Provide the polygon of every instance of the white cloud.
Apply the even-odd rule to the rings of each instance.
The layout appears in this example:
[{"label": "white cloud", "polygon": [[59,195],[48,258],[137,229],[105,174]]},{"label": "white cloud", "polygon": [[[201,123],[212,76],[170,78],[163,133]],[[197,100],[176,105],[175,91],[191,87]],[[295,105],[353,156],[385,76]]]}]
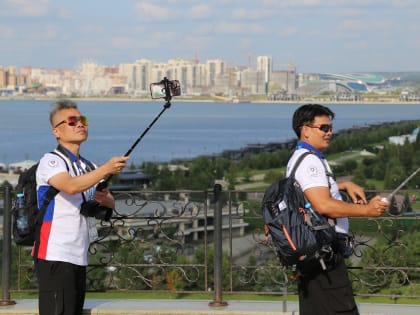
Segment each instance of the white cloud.
[{"label": "white cloud", "polygon": [[194,19],[204,19],[208,18],[212,16],[212,10],[210,6],[206,4],[202,4],[200,5],[194,6],[189,10],[189,14],[186,16],[188,16]]},{"label": "white cloud", "polygon": [[393,6],[398,7],[417,7],[417,8],[419,7],[419,3],[418,0],[392,0],[391,2]]},{"label": "white cloud", "polygon": [[277,8],[296,7],[307,7],[322,6],[326,4],[324,3],[328,3],[328,0],[276,0],[263,0],[259,1],[256,1],[265,7]]},{"label": "white cloud", "polygon": [[40,35],[41,38],[45,40],[54,40],[58,38],[58,35],[59,33],[56,27],[52,25],[46,25]]},{"label": "white cloud", "polygon": [[[31,58],[38,58],[33,62],[39,64],[42,57],[45,66],[52,62],[51,56],[39,54],[53,46],[57,65],[60,60],[67,62],[82,54],[100,58],[125,61],[145,57],[150,57],[162,60],[169,56],[173,58],[189,55],[198,50],[202,59],[210,55],[214,58],[243,59],[245,51],[262,51],[266,53],[292,57],[302,64],[322,60],[327,52],[332,55],[347,55],[351,47],[356,47],[369,57],[379,50],[387,57],[394,60],[403,60],[396,55],[408,55],[407,51],[414,55],[419,42],[415,35],[420,29],[417,17],[420,13],[420,0],[204,0],[142,0],[122,1],[117,5],[101,0],[79,0],[63,1],[41,0],[0,0],[0,38],[15,50],[14,54],[0,54],[3,64],[24,62],[29,63]],[[317,51],[305,51],[304,46],[318,47]],[[64,42],[72,42],[72,49],[65,48]],[[351,61],[359,67],[358,61],[365,62],[367,58]],[[329,66],[334,61],[327,58],[325,62]],[[402,49],[389,49],[393,45]],[[418,60],[413,57],[413,65]],[[353,54],[358,53],[354,48]]]},{"label": "white cloud", "polygon": [[0,0],[0,5],[2,8],[0,15],[5,16],[33,17],[37,17],[44,16],[48,14],[51,8],[51,0],[39,0],[35,1],[31,0]]},{"label": "white cloud", "polygon": [[343,20],[340,24],[337,29],[341,34],[346,35],[344,34],[362,33],[366,32],[368,29],[368,25],[367,25],[363,22],[364,21],[347,19],[348,20]]},{"label": "white cloud", "polygon": [[113,37],[111,40],[111,46],[114,47],[118,49],[127,49],[132,48],[133,44],[134,41],[135,43],[135,39],[132,38],[127,36],[122,36],[118,37]]},{"label": "white cloud", "polygon": [[232,18],[235,19],[257,20],[265,19],[266,18],[270,18],[276,15],[277,12],[268,9],[262,8],[264,9],[250,9],[240,8],[238,9],[234,9],[232,13]]},{"label": "white cloud", "polygon": [[284,38],[296,36],[299,32],[299,28],[294,26],[287,26],[289,27],[282,28],[276,31],[276,34],[279,36]]},{"label": "white cloud", "polygon": [[180,39],[180,34],[175,32],[169,31],[160,31],[149,34],[148,33],[148,38],[143,38],[141,45],[147,48],[161,48],[166,47],[166,48],[170,47]]},{"label": "white cloud", "polygon": [[254,23],[239,23],[225,22],[221,22],[215,26],[215,30],[219,33],[226,34],[241,34],[250,35],[261,34],[266,32],[266,30],[262,25]]},{"label": "white cloud", "polygon": [[178,57],[187,57],[191,58],[194,54],[198,58],[201,51],[206,51],[211,48],[215,46],[216,41],[214,37],[209,35],[197,36],[193,36],[187,35],[186,37],[181,39],[182,40],[175,42],[172,48],[178,50],[176,51],[182,52],[183,55]]},{"label": "white cloud", "polygon": [[368,21],[352,19],[348,19],[341,21],[337,29],[340,36],[350,36],[354,34],[365,37],[370,34],[375,34],[376,38],[378,38],[380,34],[387,35],[395,32],[398,27],[389,21]]},{"label": "white cloud", "polygon": [[105,30],[103,25],[98,25],[86,24],[88,25],[83,25],[78,29],[84,34],[99,34],[104,33]]},{"label": "white cloud", "polygon": [[146,20],[158,21],[162,21],[170,19],[174,14],[169,8],[162,6],[157,5],[153,3],[144,1],[140,1],[135,4],[135,9],[140,18],[142,18]]}]

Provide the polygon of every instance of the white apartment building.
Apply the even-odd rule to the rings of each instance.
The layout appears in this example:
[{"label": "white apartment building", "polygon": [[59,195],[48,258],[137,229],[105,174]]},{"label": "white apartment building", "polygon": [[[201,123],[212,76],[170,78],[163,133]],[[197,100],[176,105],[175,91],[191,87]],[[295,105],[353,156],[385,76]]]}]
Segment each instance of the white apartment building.
[{"label": "white apartment building", "polygon": [[243,94],[265,94],[265,86],[264,73],[261,72],[254,69],[248,68],[241,71],[241,76],[240,86]]},{"label": "white apartment building", "polygon": [[280,73],[273,71],[272,58],[268,56],[258,56],[257,61],[257,69],[232,67],[227,68],[224,59],[212,59],[202,63],[195,59],[174,58],[165,63],[144,59],[139,59],[132,63],[121,64],[117,67],[104,66],[93,61],[84,62],[75,70],[47,70],[43,68],[25,68],[25,75],[29,77],[28,82],[28,87],[34,83],[38,83],[47,88],[55,89],[57,93],[61,93],[65,95],[96,96],[110,95],[122,93],[130,95],[143,96],[148,96],[150,92],[149,88],[151,83],[159,82],[165,77],[171,80],[180,80],[182,95],[201,95],[205,94],[230,95],[236,95],[267,94],[272,86],[279,87],[285,90],[294,92],[297,72],[289,70]]},{"label": "white apartment building", "polygon": [[219,59],[216,59],[212,60],[208,60],[206,63],[206,71],[207,69],[206,78],[206,82],[209,87],[215,86],[217,77],[224,74],[225,72],[225,63],[223,60]]},{"label": "white apartment building", "polygon": [[119,74],[126,78],[126,90],[129,94],[140,95],[144,95],[149,93],[149,85],[152,78],[154,64],[153,61],[145,59],[140,59],[131,64],[123,64],[119,66]]},{"label": "white apartment building", "polygon": [[271,76],[273,69],[272,62],[272,58],[269,56],[260,56],[258,57],[257,58],[257,71],[261,73],[262,73],[263,78],[264,82],[264,91],[266,95],[268,92],[268,87],[269,83],[271,80]]}]

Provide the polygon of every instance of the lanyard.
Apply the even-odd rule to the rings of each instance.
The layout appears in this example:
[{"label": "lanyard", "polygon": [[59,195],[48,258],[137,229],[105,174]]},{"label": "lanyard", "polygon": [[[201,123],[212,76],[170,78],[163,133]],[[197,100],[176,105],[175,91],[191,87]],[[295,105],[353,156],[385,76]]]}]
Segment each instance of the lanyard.
[{"label": "lanyard", "polygon": [[297,145],[297,149],[307,149],[317,155],[319,158],[324,160],[325,158],[325,157],[322,152],[317,149],[311,145],[307,143],[302,141],[298,141]]},{"label": "lanyard", "polygon": [[320,158],[323,165],[325,169],[325,172],[327,176],[327,179],[328,183],[330,189],[331,187],[330,179],[331,177],[334,181],[335,179],[333,173],[328,170],[326,165],[325,164],[326,159],[322,152],[317,149],[311,145],[307,143],[302,141],[298,141],[296,150],[302,149],[306,149],[312,152]]},{"label": "lanyard", "polygon": [[[91,162],[84,158],[80,156],[80,161],[77,158],[72,152],[65,148],[60,145],[57,148],[58,151],[62,153],[68,158],[70,159],[72,167],[73,170],[76,175],[81,175],[91,171],[95,169],[95,168]],[[87,191],[89,199],[93,199],[95,189],[93,185],[92,187],[90,187],[88,191]],[[83,198],[86,202],[86,198],[84,193],[81,194]],[[80,162],[84,162],[85,167],[82,166]]]}]

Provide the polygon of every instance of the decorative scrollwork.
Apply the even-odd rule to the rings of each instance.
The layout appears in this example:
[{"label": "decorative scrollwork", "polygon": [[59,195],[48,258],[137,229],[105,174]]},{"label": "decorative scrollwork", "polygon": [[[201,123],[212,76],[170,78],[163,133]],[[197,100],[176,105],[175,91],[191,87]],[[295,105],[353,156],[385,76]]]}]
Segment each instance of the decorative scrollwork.
[{"label": "decorative scrollwork", "polygon": [[[131,191],[127,192],[114,192],[116,208],[110,221],[98,221],[98,239],[89,247],[89,263],[87,275],[87,288],[92,291],[117,290],[161,290],[178,292],[195,291],[207,291],[213,287],[214,238],[215,196],[211,192],[187,191]],[[413,203],[411,213],[400,209],[398,213],[373,219],[363,218],[350,218],[350,234],[353,238],[353,255],[346,260],[356,295],[370,294],[420,297],[419,283],[420,271],[418,260],[418,240],[420,236],[420,217],[418,213],[418,204]],[[220,258],[223,263],[223,290],[231,292],[251,292],[277,294],[296,291],[296,282],[292,277],[295,270],[283,268],[270,239],[266,239],[261,214],[261,200],[264,192],[246,192],[231,191],[224,192],[221,201],[223,254]],[[29,249],[20,249],[17,278],[20,282],[18,290],[32,290],[36,288],[36,281]]]}]

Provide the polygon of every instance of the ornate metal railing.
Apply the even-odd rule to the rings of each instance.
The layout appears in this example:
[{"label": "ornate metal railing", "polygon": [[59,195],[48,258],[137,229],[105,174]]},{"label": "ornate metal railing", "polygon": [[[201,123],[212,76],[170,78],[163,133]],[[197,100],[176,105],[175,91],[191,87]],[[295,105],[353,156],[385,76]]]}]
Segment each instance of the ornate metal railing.
[{"label": "ornate metal railing", "polygon": [[[135,191],[114,193],[117,203],[113,218],[108,222],[98,222],[99,239],[90,246],[87,287],[89,291],[133,291],[204,292],[221,290],[229,293],[284,294],[296,293],[296,282],[291,279],[291,270],[282,268],[269,241],[265,239],[260,208],[263,191],[215,191]],[[351,233],[354,237],[354,255],[347,260],[355,292],[358,296],[379,296],[420,298],[420,220],[420,190],[402,191],[392,213],[376,219],[354,218],[350,220]],[[11,291],[36,291],[36,281],[29,249],[12,246]]]}]

